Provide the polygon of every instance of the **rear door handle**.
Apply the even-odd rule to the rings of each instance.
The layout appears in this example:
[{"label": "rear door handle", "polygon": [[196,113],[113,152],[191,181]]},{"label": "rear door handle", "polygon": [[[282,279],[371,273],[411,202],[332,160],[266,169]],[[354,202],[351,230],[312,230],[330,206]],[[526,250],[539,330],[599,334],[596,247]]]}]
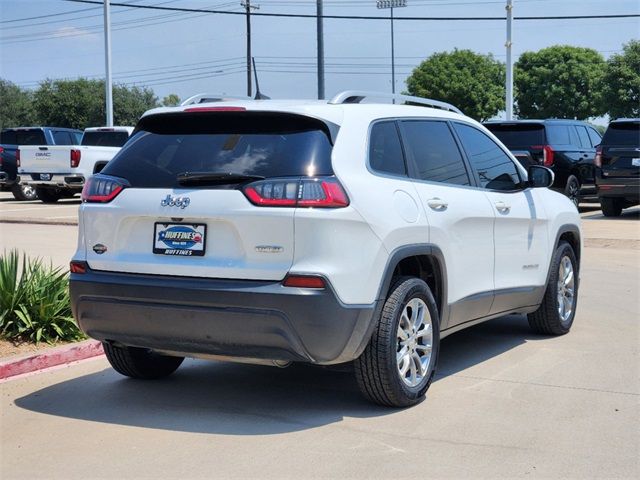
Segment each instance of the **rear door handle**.
[{"label": "rear door handle", "polygon": [[499,201],[495,203],[495,206],[498,211],[502,213],[507,213],[510,211],[511,207],[511,206],[502,201]]},{"label": "rear door handle", "polygon": [[437,211],[441,211],[445,210],[448,206],[447,202],[437,197],[428,200],[427,203],[430,208]]}]

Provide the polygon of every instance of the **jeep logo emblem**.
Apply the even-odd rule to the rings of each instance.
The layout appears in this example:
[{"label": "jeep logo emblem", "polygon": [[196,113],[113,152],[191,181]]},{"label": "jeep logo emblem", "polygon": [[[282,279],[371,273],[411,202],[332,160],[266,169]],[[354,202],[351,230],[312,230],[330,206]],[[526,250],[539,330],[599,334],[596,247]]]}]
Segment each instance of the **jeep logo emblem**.
[{"label": "jeep logo emblem", "polygon": [[186,208],[190,203],[190,197],[172,197],[171,195],[167,195],[161,202],[161,206],[164,207],[168,206],[171,207],[178,207],[182,209]]}]

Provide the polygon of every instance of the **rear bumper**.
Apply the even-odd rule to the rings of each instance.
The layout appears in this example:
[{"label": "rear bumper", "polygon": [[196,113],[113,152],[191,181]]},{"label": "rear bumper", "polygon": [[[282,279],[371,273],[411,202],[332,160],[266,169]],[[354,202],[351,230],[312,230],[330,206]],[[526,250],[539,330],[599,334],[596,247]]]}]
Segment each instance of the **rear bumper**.
[{"label": "rear bumper", "polygon": [[598,197],[622,198],[631,203],[640,203],[640,178],[634,178],[616,177],[608,178],[598,177],[597,182]]},{"label": "rear bumper", "polygon": [[375,305],[347,306],[341,304],[330,287],[322,290],[283,287],[279,282],[207,279],[103,272],[88,270],[86,274],[71,274],[70,286],[73,314],[82,330],[94,339],[186,355],[216,355],[310,362],[320,364],[342,363],[357,358],[366,346],[372,330]]},{"label": "rear bumper", "polygon": [[85,177],[81,174],[52,174],[50,180],[40,180],[40,173],[23,173],[22,183],[37,187],[60,188],[67,188],[81,190],[85,182]]}]

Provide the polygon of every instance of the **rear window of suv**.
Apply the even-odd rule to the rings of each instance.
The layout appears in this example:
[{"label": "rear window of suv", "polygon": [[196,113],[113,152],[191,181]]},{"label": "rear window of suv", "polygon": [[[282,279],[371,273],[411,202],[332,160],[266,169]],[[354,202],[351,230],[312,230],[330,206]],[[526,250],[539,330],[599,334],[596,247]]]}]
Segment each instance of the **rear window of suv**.
[{"label": "rear window of suv", "polygon": [[319,120],[299,115],[261,112],[233,112],[215,113],[196,112],[192,113],[163,114],[146,117],[141,120],[129,142],[109,163],[102,173],[126,179],[134,188],[182,188],[177,179],[178,175],[189,172],[237,174],[269,178],[278,177],[315,176],[333,175],[331,164],[332,144],[328,125]]},{"label": "rear window of suv", "polygon": [[544,127],[542,124],[530,124],[525,123],[521,124],[485,124],[486,128],[490,130],[503,144],[509,148],[518,147],[528,147],[545,144]]},{"label": "rear window of suv", "polygon": [[87,146],[122,147],[127,141],[129,136],[126,131],[88,131],[90,132],[85,132],[82,138],[81,145]]},{"label": "rear window of suv", "polygon": [[41,129],[34,129],[30,130],[8,130],[0,132],[0,144],[15,145],[21,146],[26,145],[46,145],[47,143],[44,133]]},{"label": "rear window of suv", "polygon": [[640,147],[640,122],[621,122],[619,123],[613,123],[609,125],[602,140],[602,145],[625,146],[633,146]]}]

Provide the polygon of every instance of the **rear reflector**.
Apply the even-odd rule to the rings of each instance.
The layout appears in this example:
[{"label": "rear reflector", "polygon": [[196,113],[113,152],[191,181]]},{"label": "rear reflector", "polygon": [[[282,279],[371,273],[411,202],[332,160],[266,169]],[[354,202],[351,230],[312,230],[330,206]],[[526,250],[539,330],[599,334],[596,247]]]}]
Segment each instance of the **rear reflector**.
[{"label": "rear reflector", "polygon": [[71,150],[70,151],[70,164],[71,168],[75,168],[79,166],[81,158],[81,151],[77,149],[73,149]]},{"label": "rear reflector", "polygon": [[347,195],[337,179],[330,177],[322,177],[312,178],[277,178],[257,181],[246,185],[243,189],[244,194],[254,205],[276,207],[307,207],[330,208],[339,208],[349,206],[349,201]]},{"label": "rear reflector", "polygon": [[70,272],[76,274],[85,274],[87,270],[88,266],[86,262],[80,261],[71,261],[70,266]]},{"label": "rear reflector", "polygon": [[306,288],[325,289],[325,282],[322,277],[305,275],[288,275],[282,283],[286,287]]},{"label": "rear reflector", "polygon": [[88,179],[83,188],[81,196],[83,202],[92,203],[107,203],[114,199],[127,185],[118,179],[104,175],[97,174]]},{"label": "rear reflector", "polygon": [[242,107],[235,107],[231,106],[229,107],[194,107],[186,108],[183,112],[237,112],[246,111],[246,108]]}]

